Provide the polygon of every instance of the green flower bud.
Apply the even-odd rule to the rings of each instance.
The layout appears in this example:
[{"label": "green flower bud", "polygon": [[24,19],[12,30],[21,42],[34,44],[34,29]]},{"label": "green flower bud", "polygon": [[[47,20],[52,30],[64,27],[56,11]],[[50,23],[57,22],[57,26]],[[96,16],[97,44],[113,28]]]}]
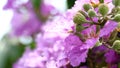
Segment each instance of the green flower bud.
[{"label": "green flower bud", "polygon": [[76,25],[76,31],[78,32],[83,30],[84,29],[86,28],[81,25]]},{"label": "green flower bud", "polygon": [[89,4],[84,4],[83,7],[85,11],[87,11],[93,7]]},{"label": "green flower bud", "polygon": [[96,12],[92,9],[88,10],[88,13],[89,17],[95,17],[96,16]]},{"label": "green flower bud", "polygon": [[77,12],[80,12],[82,14],[86,17],[88,17],[87,13],[84,11],[80,10]]},{"label": "green flower bud", "polygon": [[113,5],[117,6],[115,7],[120,6],[120,0],[112,0]]},{"label": "green flower bud", "polygon": [[74,23],[78,24],[82,24],[82,23],[86,22],[86,20],[85,16],[78,12],[74,17],[73,19]]},{"label": "green flower bud", "polygon": [[113,44],[113,47],[112,48],[116,50],[119,50],[120,48],[120,40],[116,40]]},{"label": "green flower bud", "polygon": [[117,22],[120,22],[120,14],[118,14],[114,16],[113,20]]},{"label": "green flower bud", "polygon": [[100,4],[98,8],[99,13],[103,16],[104,16],[108,13],[109,9],[107,5],[105,4]]}]

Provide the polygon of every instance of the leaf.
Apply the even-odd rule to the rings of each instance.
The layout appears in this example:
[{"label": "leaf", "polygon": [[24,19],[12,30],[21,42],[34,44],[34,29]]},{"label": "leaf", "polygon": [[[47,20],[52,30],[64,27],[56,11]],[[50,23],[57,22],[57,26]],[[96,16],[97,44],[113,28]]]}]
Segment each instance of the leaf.
[{"label": "leaf", "polygon": [[72,7],[75,3],[76,0],[67,0],[67,5],[68,9],[72,8]]}]

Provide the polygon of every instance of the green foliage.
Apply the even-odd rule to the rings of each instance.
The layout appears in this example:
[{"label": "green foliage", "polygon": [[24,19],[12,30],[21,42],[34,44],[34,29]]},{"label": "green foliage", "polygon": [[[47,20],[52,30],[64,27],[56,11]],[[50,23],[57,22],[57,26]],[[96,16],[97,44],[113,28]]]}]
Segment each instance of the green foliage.
[{"label": "green foliage", "polygon": [[25,46],[21,44],[17,43],[18,44],[13,44],[13,43],[9,41],[12,40],[8,37],[5,37],[0,43],[0,68],[12,68],[12,66],[22,55],[25,49]]},{"label": "green foliage", "polygon": [[31,0],[31,1],[33,5],[34,9],[36,9],[36,10],[40,8],[41,0]]},{"label": "green foliage", "polygon": [[67,0],[67,5],[68,9],[72,8],[76,0]]}]

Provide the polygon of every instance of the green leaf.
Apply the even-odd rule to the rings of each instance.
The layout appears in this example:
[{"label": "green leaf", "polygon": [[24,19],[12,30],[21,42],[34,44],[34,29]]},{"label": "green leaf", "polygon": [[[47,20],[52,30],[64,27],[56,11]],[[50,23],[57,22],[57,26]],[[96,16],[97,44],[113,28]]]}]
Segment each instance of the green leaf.
[{"label": "green leaf", "polygon": [[76,0],[67,0],[67,5],[68,9],[72,8],[74,5]]},{"label": "green leaf", "polygon": [[34,9],[39,9],[40,8],[41,0],[32,0],[32,2]]},{"label": "green leaf", "polygon": [[3,42],[3,39],[0,43],[0,68],[12,68],[13,64],[21,57],[24,52],[25,48],[26,47],[18,43],[17,45],[13,45],[11,41],[11,43],[7,40],[11,40],[7,38],[6,40],[5,38]]}]

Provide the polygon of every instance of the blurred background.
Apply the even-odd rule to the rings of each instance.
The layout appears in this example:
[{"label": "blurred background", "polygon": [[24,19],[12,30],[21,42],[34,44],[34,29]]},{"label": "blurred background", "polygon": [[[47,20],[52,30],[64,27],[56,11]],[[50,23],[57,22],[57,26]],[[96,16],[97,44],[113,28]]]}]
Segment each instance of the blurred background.
[{"label": "blurred background", "polygon": [[[13,15],[13,11],[11,10],[3,10],[3,8],[7,2],[7,0],[1,0],[0,5],[0,39],[2,39],[2,38],[6,33],[10,31],[11,26],[10,23]],[[66,7],[67,3],[66,5],[66,0],[62,0],[58,1],[56,0],[52,1],[46,0],[48,2],[52,4],[59,10],[63,12],[65,11]],[[60,4],[61,4],[61,5],[60,6]]]},{"label": "blurred background", "polygon": [[[33,35],[27,36],[19,36],[21,35],[12,36],[15,34],[12,34],[13,30],[18,27],[19,26],[15,26],[10,22],[12,21],[13,23],[12,19],[14,18],[14,14],[16,11],[17,10],[18,12],[19,7],[16,7],[18,8],[12,6],[12,10],[10,6],[10,5],[12,1],[17,1],[15,0],[1,0],[0,3],[0,68],[12,68],[12,66],[23,54],[25,50],[26,45],[30,45],[31,48],[34,48],[35,46],[35,42],[33,41],[34,39],[33,40]],[[71,8],[74,4],[75,0],[42,0],[46,2],[44,3],[48,3],[54,7],[56,11],[57,9],[58,13],[64,13],[67,9]],[[32,0],[33,4],[32,4],[34,8],[35,8],[37,4],[38,4],[40,0]],[[6,8],[4,9],[3,9],[7,4],[7,10]],[[23,2],[27,0],[20,0],[20,2],[23,1]],[[12,5],[17,5],[13,3]],[[33,1],[36,1],[35,4]],[[17,0],[18,2],[19,4],[19,0]],[[16,27],[14,28],[12,27]],[[16,16],[17,18],[17,15]],[[44,18],[44,15],[43,16]]]}]

